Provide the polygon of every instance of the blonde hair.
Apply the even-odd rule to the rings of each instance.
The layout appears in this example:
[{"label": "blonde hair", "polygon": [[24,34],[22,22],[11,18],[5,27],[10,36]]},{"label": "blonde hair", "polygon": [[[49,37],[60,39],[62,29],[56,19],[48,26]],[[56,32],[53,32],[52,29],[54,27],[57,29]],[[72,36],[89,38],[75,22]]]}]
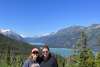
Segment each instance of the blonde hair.
[{"label": "blonde hair", "polygon": [[28,58],[28,59],[32,59],[33,57],[32,58],[32,54],[31,52]]}]

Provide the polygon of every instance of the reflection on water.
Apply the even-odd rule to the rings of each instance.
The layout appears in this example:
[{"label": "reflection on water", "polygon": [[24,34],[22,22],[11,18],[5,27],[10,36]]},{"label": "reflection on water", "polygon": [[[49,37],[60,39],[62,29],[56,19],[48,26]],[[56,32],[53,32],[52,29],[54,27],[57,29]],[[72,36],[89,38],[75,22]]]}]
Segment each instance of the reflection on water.
[{"label": "reflection on water", "polygon": [[73,55],[74,53],[73,49],[61,48],[50,48],[50,51],[54,53],[62,56],[65,57]]}]

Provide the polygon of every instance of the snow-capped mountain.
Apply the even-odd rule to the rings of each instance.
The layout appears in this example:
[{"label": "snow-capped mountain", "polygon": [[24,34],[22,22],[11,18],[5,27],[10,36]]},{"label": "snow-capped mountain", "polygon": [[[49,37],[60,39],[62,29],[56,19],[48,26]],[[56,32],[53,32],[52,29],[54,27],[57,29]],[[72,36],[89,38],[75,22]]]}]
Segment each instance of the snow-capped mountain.
[{"label": "snow-capped mountain", "polygon": [[0,27],[0,34],[2,34],[10,38],[15,39],[20,41],[21,40],[22,42],[23,38],[21,36],[9,29],[1,29]]}]

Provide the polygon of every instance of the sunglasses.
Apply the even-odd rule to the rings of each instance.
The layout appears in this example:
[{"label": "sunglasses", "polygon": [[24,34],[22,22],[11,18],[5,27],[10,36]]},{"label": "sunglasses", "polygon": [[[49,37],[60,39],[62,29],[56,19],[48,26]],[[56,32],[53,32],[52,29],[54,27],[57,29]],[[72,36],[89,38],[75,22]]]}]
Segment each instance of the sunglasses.
[{"label": "sunglasses", "polygon": [[49,51],[42,51],[42,53],[49,53]]},{"label": "sunglasses", "polygon": [[35,54],[39,54],[39,52],[38,51],[34,51],[31,53]]}]

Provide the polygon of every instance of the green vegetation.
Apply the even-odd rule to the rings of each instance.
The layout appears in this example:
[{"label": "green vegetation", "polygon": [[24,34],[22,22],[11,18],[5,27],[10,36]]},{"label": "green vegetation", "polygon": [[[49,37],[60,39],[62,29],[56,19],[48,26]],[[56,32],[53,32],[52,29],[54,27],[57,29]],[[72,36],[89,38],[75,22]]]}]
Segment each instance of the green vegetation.
[{"label": "green vegetation", "polygon": [[14,40],[7,37],[1,34],[0,35],[0,67],[21,67],[21,66],[23,63],[24,58],[29,54],[31,50],[34,46],[28,44],[23,42]]},{"label": "green vegetation", "polygon": [[[11,39],[0,34],[0,67],[22,67],[23,63],[28,56],[31,50],[34,46],[29,45],[26,43],[21,42],[14,40]],[[83,33],[82,31],[81,36],[76,45],[77,49],[75,51],[75,55],[74,55],[67,57],[63,57],[59,55],[56,56],[58,64],[58,67],[100,67],[100,52],[97,52],[95,56],[93,52],[93,51],[86,46],[88,46],[87,43],[87,36],[86,36],[84,31]]]}]

